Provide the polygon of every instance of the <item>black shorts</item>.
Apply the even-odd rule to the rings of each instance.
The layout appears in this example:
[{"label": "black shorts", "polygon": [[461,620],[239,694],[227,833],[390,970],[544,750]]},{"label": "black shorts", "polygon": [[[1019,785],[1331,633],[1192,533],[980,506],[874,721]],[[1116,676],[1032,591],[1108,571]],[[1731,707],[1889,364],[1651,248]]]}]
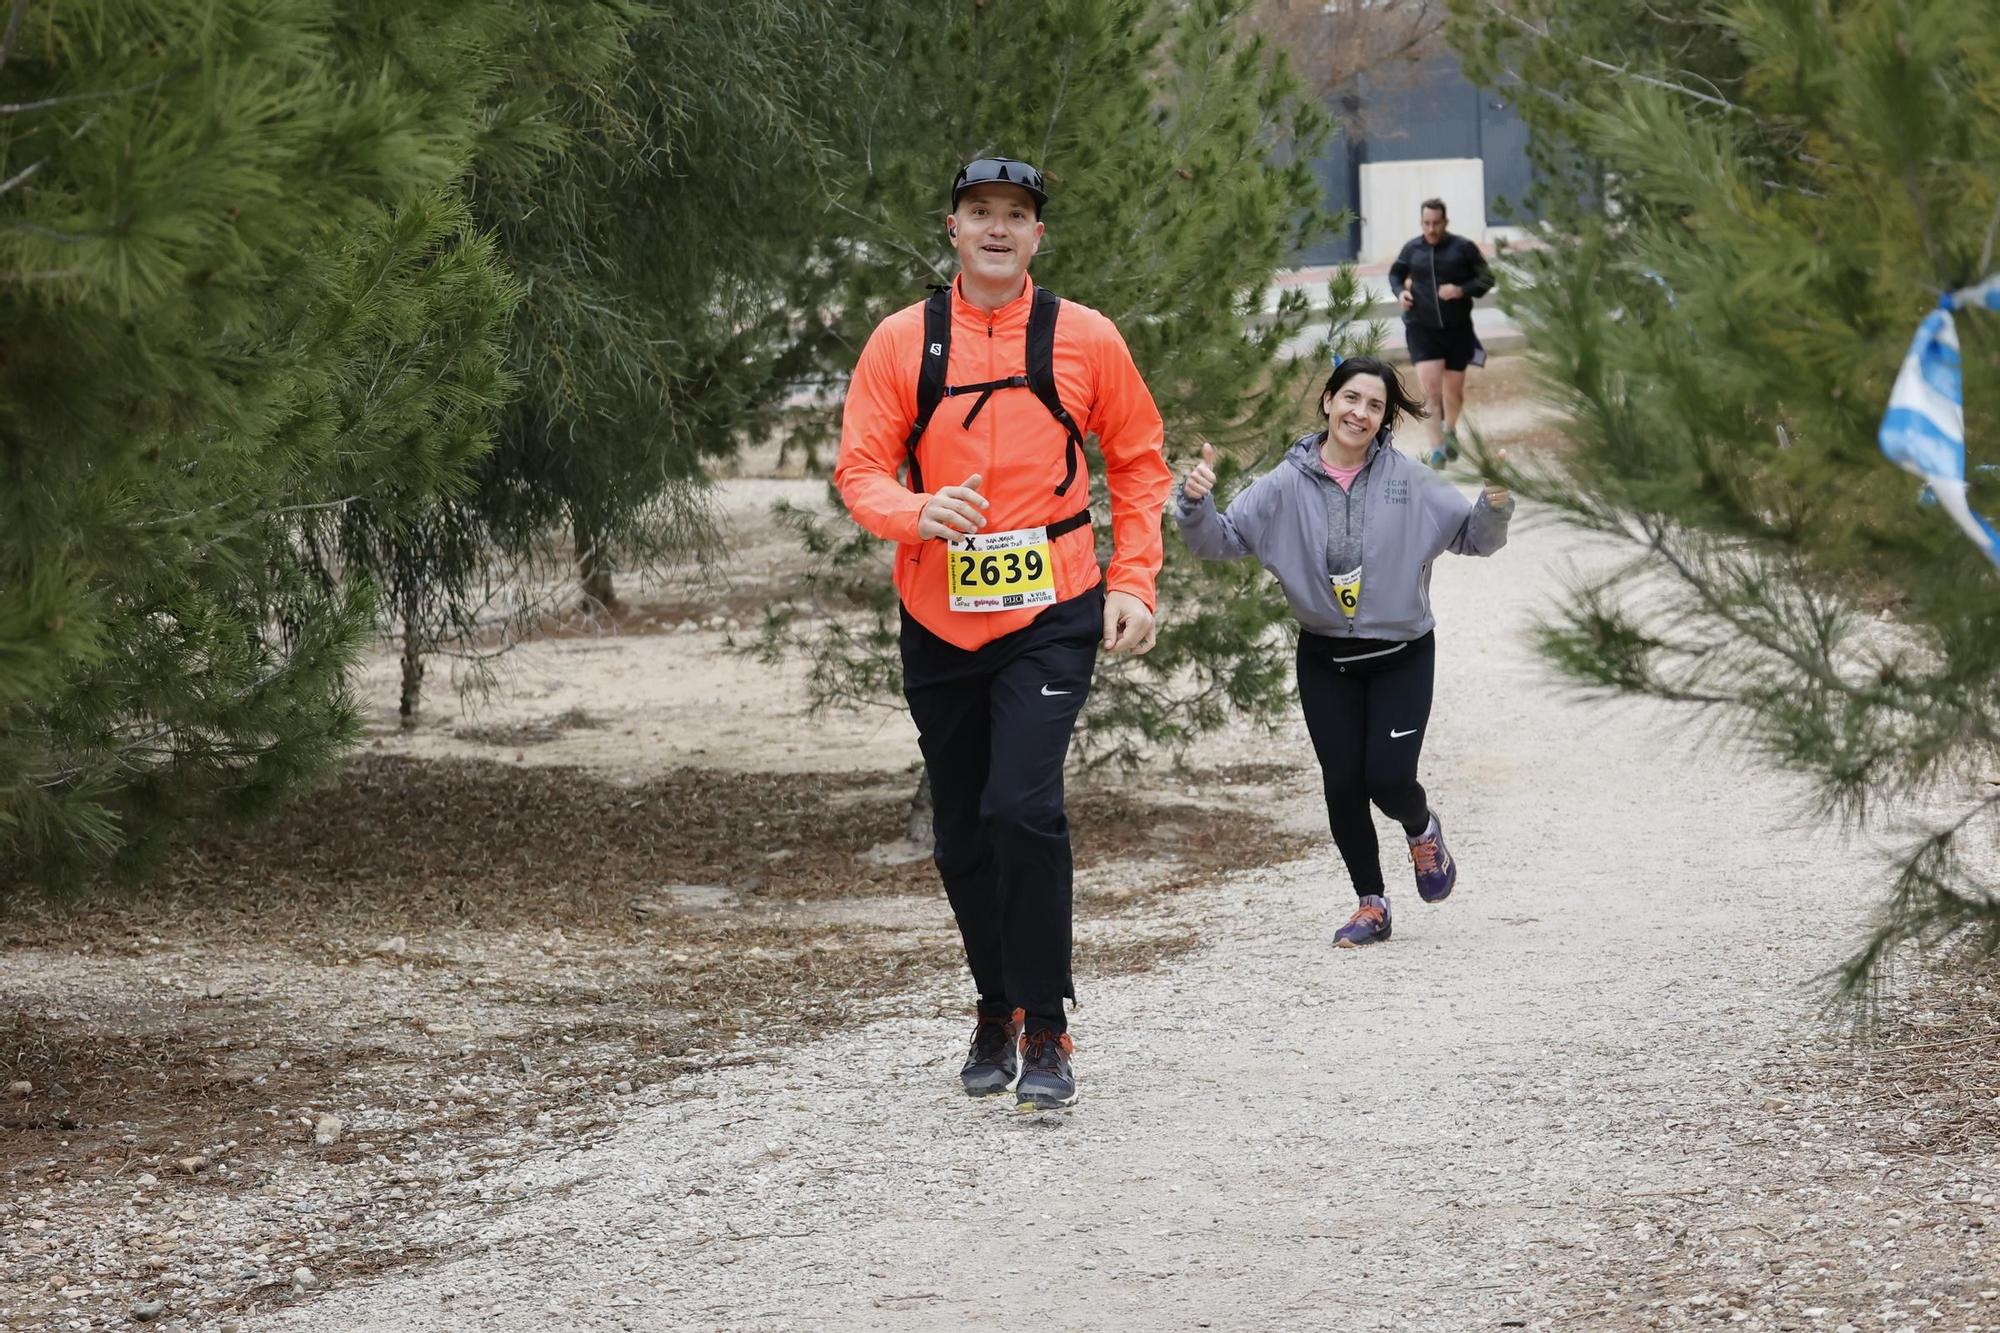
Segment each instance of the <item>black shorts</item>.
[{"label": "black shorts", "polygon": [[1484,351],[1470,323],[1439,328],[1409,322],[1405,323],[1406,345],[1412,364],[1442,360],[1447,370],[1462,371],[1470,365],[1483,365],[1485,361]]}]

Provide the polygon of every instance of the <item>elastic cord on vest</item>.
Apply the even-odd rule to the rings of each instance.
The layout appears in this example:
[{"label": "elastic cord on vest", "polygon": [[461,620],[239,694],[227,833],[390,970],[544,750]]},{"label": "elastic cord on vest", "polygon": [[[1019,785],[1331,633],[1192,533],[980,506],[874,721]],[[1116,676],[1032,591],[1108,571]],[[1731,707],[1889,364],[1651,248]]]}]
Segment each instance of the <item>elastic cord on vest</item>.
[{"label": "elastic cord on vest", "polygon": [[945,393],[948,398],[976,392],[980,394],[962,422],[963,428],[968,428],[995,391],[1004,388],[1030,387],[1027,375],[1015,375],[1001,379],[970,385],[946,387]]}]

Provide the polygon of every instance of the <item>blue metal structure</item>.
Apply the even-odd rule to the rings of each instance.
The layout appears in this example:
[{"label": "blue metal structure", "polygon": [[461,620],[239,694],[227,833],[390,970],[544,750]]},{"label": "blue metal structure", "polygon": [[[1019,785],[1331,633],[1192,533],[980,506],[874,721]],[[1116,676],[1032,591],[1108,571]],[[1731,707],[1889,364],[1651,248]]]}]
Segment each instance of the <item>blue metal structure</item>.
[{"label": "blue metal structure", "polygon": [[[1533,219],[1524,206],[1535,177],[1527,154],[1528,130],[1507,97],[1472,85],[1464,77],[1456,56],[1445,50],[1390,78],[1362,74],[1350,89],[1333,97],[1331,109],[1342,124],[1361,124],[1358,133],[1338,132],[1314,164],[1329,211],[1360,208],[1360,169],[1363,163],[1439,158],[1482,158],[1484,165],[1488,225],[1516,225]],[[1358,222],[1297,256],[1299,265],[1340,263],[1358,255],[1361,226]],[[1417,218],[1408,219],[1410,235],[1417,233]]]}]

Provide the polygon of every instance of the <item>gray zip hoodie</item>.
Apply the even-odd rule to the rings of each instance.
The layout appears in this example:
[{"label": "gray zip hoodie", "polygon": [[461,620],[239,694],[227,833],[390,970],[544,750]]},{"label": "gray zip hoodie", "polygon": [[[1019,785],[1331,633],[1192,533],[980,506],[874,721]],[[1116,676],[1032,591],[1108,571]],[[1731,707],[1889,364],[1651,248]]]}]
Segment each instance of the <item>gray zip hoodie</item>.
[{"label": "gray zip hoodie", "polygon": [[1227,559],[1253,555],[1276,576],[1293,612],[1305,629],[1326,636],[1403,641],[1415,640],[1435,627],[1428,592],[1432,562],[1443,552],[1489,556],[1505,545],[1513,501],[1495,510],[1482,492],[1471,502],[1451,483],[1397,451],[1385,429],[1369,447],[1366,467],[1353,486],[1364,494],[1349,499],[1350,522],[1360,527],[1361,585],[1355,615],[1344,614],[1331,583],[1329,565],[1329,520],[1320,485],[1332,485],[1320,465],[1319,448],[1324,437],[1316,432],[1293,443],[1283,462],[1238,494],[1224,513],[1217,510],[1212,493],[1193,504],[1177,489],[1175,516],[1188,547],[1203,559]]}]

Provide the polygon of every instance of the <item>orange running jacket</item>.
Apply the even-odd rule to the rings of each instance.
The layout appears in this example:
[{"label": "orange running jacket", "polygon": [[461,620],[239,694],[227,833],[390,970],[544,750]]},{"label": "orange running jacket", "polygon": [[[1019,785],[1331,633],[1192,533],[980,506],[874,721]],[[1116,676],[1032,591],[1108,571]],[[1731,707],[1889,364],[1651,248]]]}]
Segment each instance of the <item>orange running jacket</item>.
[{"label": "orange running jacket", "polygon": [[[914,421],[923,343],[923,302],[918,302],[882,320],[860,354],[845,403],[834,481],[857,524],[898,544],[892,578],[903,604],[917,621],[946,641],[969,651],[1030,623],[1043,608],[958,613],[948,608],[946,543],[917,537],[919,515],[930,494],[914,492],[897,475],[906,462],[905,440]],[[1163,455],[1163,422],[1120,334],[1108,317],[1064,299],[1056,323],[1053,366],[1061,401],[1085,436],[1096,434],[1108,471],[1114,553],[1104,580],[1108,590],[1128,592],[1152,608],[1163,554],[1160,517],[1173,480]],[[1029,388],[996,391],[968,428],[962,423],[973,398],[942,399],[917,450],[925,484],[939,489],[981,475],[980,492],[990,501],[983,533],[1050,525],[1088,507],[1089,463],[1080,457],[1077,478],[1064,496],[1053,493],[1065,476],[1067,433]],[[967,301],[954,280],[947,385],[973,384],[1026,373],[1026,335],[1034,285],[990,315]],[[1066,600],[1088,591],[1101,578],[1089,525],[1056,537],[1050,549],[1057,600]]]}]

